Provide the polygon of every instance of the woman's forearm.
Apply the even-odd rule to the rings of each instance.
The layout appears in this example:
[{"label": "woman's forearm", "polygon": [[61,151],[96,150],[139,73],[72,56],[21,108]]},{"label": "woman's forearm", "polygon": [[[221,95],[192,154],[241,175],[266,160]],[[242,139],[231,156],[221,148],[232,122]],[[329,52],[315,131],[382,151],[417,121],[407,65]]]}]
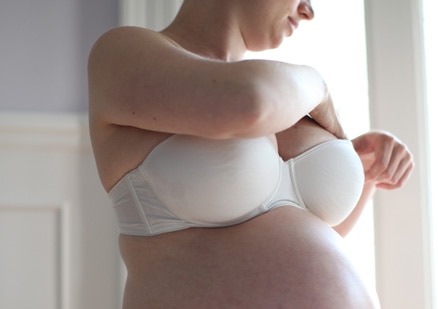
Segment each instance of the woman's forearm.
[{"label": "woman's forearm", "polygon": [[[296,124],[300,119],[320,106],[321,114],[330,109],[331,101],[330,95],[325,82],[317,71],[310,66],[296,65],[273,61],[253,60],[249,60],[231,64],[232,68],[228,73],[236,80],[243,85],[239,89],[250,89],[245,96],[253,98],[256,103],[257,109],[260,113],[259,121],[257,123],[259,132],[255,135],[262,135],[280,132]],[[255,127],[252,131],[258,131]],[[328,121],[323,122],[325,125]]]}]

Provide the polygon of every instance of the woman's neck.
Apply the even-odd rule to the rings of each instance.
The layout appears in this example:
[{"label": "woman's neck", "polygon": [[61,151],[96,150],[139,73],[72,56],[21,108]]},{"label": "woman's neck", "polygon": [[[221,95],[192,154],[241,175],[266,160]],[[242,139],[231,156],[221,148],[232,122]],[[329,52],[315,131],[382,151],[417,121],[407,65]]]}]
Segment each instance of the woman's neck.
[{"label": "woman's neck", "polygon": [[238,20],[230,6],[231,1],[186,0],[176,18],[162,33],[186,49],[192,52],[209,58],[226,61],[233,61],[240,60],[243,56],[247,49],[243,36],[239,29]]}]

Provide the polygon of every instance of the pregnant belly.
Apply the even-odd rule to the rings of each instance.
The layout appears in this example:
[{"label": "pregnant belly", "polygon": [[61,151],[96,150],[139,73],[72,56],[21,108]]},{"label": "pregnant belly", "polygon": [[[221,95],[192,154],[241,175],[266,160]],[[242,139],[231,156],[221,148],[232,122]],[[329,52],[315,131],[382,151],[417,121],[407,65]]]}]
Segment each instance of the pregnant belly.
[{"label": "pregnant belly", "polygon": [[[128,279],[126,284],[124,309],[147,308],[284,308],[307,308],[308,302],[322,303],[329,297],[349,294],[356,299],[367,292],[349,262],[342,253],[339,236],[324,223],[309,213],[293,207],[282,207],[242,224],[230,227],[213,229],[197,228],[151,237],[120,236],[120,248],[128,270]],[[346,308],[340,303],[339,308]]]}]

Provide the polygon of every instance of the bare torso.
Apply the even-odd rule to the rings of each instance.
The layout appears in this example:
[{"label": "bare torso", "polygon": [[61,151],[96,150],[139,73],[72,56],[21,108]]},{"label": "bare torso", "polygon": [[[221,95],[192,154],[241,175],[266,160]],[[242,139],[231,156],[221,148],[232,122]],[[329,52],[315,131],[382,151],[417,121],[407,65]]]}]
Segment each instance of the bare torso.
[{"label": "bare torso", "polygon": [[[150,237],[120,235],[120,250],[128,270],[123,309],[164,308],[305,308],[373,308],[369,294],[342,251],[341,239],[330,227],[310,213],[294,207],[281,207],[242,224],[229,227],[209,229],[196,228]],[[112,152],[112,157],[102,156],[100,163],[108,166],[101,175],[103,183],[107,190],[125,173],[140,163],[154,147],[170,135],[115,126],[108,134],[112,134],[112,145],[102,145],[97,149],[109,153],[112,147],[122,150]],[[293,157],[313,146],[334,137],[311,120],[303,119],[293,127],[270,138],[278,143],[279,153],[285,159]]]},{"label": "bare torso", "polygon": [[[220,138],[262,136],[290,128],[274,135],[269,136],[283,159],[289,159],[318,144],[336,137],[308,118],[295,121],[316,106],[330,106],[325,85],[317,74],[308,68],[259,62],[244,62],[228,63],[217,61],[206,61],[169,42],[160,35],[141,29],[124,28],[104,36],[91,52],[89,67],[90,129],[95,157],[103,186],[109,191],[123,175],[141,164],[153,148],[171,135],[167,132]],[[123,309],[166,308],[231,308],[350,309],[375,308],[369,294],[342,251],[341,238],[325,223],[307,211],[292,207],[280,207],[244,223],[224,228],[195,228],[149,237],[120,235],[120,250],[128,270]],[[292,97],[301,102],[294,107]],[[319,111],[316,115],[326,114]]]}]

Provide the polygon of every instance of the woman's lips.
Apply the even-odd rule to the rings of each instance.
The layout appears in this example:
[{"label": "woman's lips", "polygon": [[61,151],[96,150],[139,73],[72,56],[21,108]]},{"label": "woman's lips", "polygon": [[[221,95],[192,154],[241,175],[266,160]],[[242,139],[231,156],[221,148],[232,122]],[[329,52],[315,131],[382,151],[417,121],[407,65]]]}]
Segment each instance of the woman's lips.
[{"label": "woman's lips", "polygon": [[295,30],[298,28],[298,24],[292,17],[288,17],[290,23],[294,31]]}]

